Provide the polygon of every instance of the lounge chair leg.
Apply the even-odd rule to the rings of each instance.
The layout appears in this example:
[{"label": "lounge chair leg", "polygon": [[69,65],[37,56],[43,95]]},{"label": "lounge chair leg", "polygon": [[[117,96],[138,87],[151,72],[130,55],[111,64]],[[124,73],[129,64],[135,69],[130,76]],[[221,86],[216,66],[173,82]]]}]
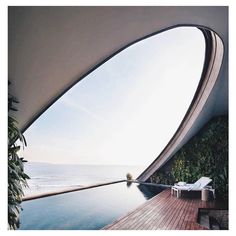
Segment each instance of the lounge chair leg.
[{"label": "lounge chair leg", "polygon": [[177,198],[180,198],[181,196],[181,190],[177,190]]}]

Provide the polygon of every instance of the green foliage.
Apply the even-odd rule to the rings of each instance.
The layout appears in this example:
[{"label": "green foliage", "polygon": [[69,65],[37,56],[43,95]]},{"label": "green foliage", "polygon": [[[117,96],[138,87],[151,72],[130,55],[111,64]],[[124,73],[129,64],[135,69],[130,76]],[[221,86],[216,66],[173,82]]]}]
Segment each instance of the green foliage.
[{"label": "green foliage", "polygon": [[173,184],[180,181],[190,182],[194,182],[203,176],[211,177],[213,181],[212,185],[216,190],[219,196],[227,199],[228,195],[228,117],[221,116],[211,120],[203,129],[186,144],[178,151],[168,163],[150,178],[150,181],[165,184]]},{"label": "green foliage", "polygon": [[133,179],[132,175],[129,173],[127,173],[126,176],[127,180],[130,181]]},{"label": "green foliage", "polygon": [[[24,137],[20,131],[17,127],[17,122],[12,116],[8,115],[8,223],[10,229],[17,229],[19,226],[19,215],[21,210],[21,206],[22,198],[24,194],[22,188],[27,186],[27,182],[26,180],[30,178],[24,173],[24,168],[23,163],[26,162],[24,159],[19,157],[17,153],[21,148],[20,144],[17,144],[16,141],[19,140],[23,147],[26,146],[26,141]],[[18,110],[14,107],[14,103],[19,103],[16,99],[10,95],[8,95],[8,111],[16,111]]]}]

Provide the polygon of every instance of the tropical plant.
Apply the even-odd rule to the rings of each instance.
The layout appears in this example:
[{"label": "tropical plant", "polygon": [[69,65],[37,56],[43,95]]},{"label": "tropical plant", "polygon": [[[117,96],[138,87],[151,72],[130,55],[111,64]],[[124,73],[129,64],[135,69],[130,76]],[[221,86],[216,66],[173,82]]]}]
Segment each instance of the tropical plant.
[{"label": "tropical plant", "polygon": [[14,105],[15,103],[19,103],[17,99],[8,93],[8,220],[9,229],[17,229],[20,223],[19,220],[19,216],[21,209],[21,204],[23,195],[24,197],[23,187],[27,187],[27,180],[30,177],[24,173],[24,162],[27,162],[23,158],[18,156],[18,152],[21,148],[27,145],[25,139],[23,135],[17,126],[17,122],[9,113],[11,111],[18,111]]},{"label": "tropical plant", "polygon": [[132,175],[129,173],[126,174],[127,181],[132,181],[133,179]]},{"label": "tropical plant", "polygon": [[153,182],[167,184],[173,184],[180,181],[190,182],[194,182],[202,176],[208,176],[213,180],[212,185],[216,189],[218,196],[227,199],[228,197],[228,116],[221,116],[212,119],[205,127],[186,144],[177,152],[169,162],[150,177],[150,181]]}]

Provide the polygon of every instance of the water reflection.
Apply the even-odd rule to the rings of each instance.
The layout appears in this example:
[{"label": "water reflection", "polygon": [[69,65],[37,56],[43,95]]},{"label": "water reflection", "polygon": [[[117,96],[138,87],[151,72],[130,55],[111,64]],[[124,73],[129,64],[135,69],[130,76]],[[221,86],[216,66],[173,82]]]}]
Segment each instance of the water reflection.
[{"label": "water reflection", "polygon": [[163,188],[159,186],[155,186],[142,184],[138,184],[140,185],[137,185],[138,189],[140,190],[143,195],[147,200],[151,198],[156,195],[162,191],[163,191]]},{"label": "water reflection", "polygon": [[46,230],[50,229],[57,230],[93,230],[100,229],[106,225],[111,223],[122,216],[133,210],[142,204],[148,199],[160,191],[151,186],[139,185],[135,183],[119,183],[80,191],[71,193],[63,194],[55,196],[43,198],[26,202],[23,202],[22,206],[24,210],[21,213],[20,219],[21,223],[20,230]]},{"label": "water reflection", "polygon": [[132,185],[132,182],[131,181],[127,181],[126,184],[128,188]]}]

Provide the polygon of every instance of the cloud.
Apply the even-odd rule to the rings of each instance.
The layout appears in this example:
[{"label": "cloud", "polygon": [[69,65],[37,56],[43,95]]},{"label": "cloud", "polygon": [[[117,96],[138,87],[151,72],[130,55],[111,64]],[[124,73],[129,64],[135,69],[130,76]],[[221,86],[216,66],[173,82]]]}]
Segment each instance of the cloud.
[{"label": "cloud", "polygon": [[76,109],[83,112],[88,115],[92,118],[100,122],[105,123],[105,119],[97,114],[93,112],[85,107],[78,104],[80,103],[73,101],[67,96],[68,97],[65,97],[61,98],[60,102],[67,106],[72,107],[70,108]]}]

